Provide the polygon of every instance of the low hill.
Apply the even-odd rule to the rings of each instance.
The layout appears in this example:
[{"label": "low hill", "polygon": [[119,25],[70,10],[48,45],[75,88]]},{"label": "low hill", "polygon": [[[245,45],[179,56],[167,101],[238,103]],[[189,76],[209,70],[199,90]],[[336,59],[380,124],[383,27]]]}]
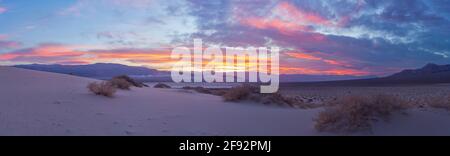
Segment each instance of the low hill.
[{"label": "low hill", "polygon": [[55,64],[49,65],[39,64],[21,65],[17,65],[13,67],[26,69],[42,71],[73,75],[85,77],[98,78],[108,78],[113,77],[119,75],[159,75],[165,73],[154,69],[151,69],[144,67],[129,66],[120,64],[104,63],[96,63],[98,64],[78,65],[65,65]]},{"label": "low hill", "polygon": [[392,85],[410,85],[431,84],[446,83],[450,83],[450,65],[438,65],[430,63],[421,68],[417,69],[412,69],[404,70],[400,72],[386,77],[376,78],[363,79],[351,80],[335,81],[317,82],[291,83],[285,83],[281,85],[286,87],[307,86],[369,86]]}]

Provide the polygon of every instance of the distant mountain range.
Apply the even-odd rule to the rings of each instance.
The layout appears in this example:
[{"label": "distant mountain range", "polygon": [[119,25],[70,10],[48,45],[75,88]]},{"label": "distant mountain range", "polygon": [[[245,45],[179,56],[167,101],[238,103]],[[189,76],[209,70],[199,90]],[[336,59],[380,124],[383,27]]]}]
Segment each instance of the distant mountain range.
[{"label": "distant mountain range", "polygon": [[105,79],[120,75],[140,76],[145,75],[163,75],[168,73],[164,72],[153,69],[151,69],[144,67],[128,66],[120,64],[104,63],[96,63],[98,64],[78,65],[63,65],[55,64],[49,65],[39,64],[19,65],[13,66],[15,67],[34,70],[52,72],[65,74],[69,74],[78,76]]},{"label": "distant mountain range", "polygon": [[[360,76],[338,75],[305,75],[301,74],[283,75],[280,76],[280,82],[289,83],[294,83],[302,85],[376,85],[409,84],[432,83],[450,83],[450,65],[444,65],[428,64],[422,68],[405,70],[387,77],[378,78],[374,76]],[[119,75],[128,75],[136,78],[142,81],[171,81],[170,73],[166,71],[160,71],[144,67],[128,66],[120,64],[104,63],[96,63],[98,64],[80,65],[61,65],[57,64],[49,65],[38,64],[22,65],[16,65],[15,67],[41,71],[60,73],[102,79],[107,79]]]},{"label": "distant mountain range", "polygon": [[414,80],[422,81],[426,79],[426,80],[433,81],[442,81],[447,82],[445,81],[450,81],[450,65],[444,65],[428,64],[422,68],[414,70],[405,70],[401,72],[392,75],[387,78],[392,79],[396,79],[403,80],[416,81]]},{"label": "distant mountain range", "polygon": [[[55,64],[49,65],[39,64],[19,65],[13,66],[15,67],[34,70],[74,75],[78,76],[95,78],[102,79],[108,79],[115,76],[120,75],[128,75],[142,81],[161,81],[166,82],[171,81],[170,73],[166,71],[160,71],[143,67],[128,66],[120,64],[104,63],[96,63],[98,64],[78,65],[65,65]],[[372,78],[375,76],[362,76],[340,75],[314,75],[294,74],[289,75],[280,75],[280,82],[302,82],[325,81],[344,80],[359,79],[368,78]]]},{"label": "distant mountain range", "polygon": [[368,86],[391,85],[396,85],[427,84],[450,83],[450,65],[439,65],[430,63],[421,68],[417,69],[412,69],[404,70],[400,72],[386,77],[378,78],[359,79],[353,80],[330,81],[322,82],[302,82],[283,84],[286,86],[295,86],[293,87],[300,86]]}]

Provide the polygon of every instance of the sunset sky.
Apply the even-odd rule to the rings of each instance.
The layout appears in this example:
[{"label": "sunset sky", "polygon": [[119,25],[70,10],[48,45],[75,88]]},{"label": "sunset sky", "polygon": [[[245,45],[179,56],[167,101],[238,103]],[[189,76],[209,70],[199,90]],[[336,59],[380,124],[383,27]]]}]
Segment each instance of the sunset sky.
[{"label": "sunset sky", "polygon": [[101,62],[120,63],[130,65],[145,66],[158,69],[169,69],[174,60],[170,60],[170,51],[177,46],[190,46],[195,38],[203,39],[204,46],[216,45],[220,46],[265,47],[277,46],[281,48],[280,60],[282,73],[341,75],[384,75],[396,72],[406,68],[417,68],[429,63],[450,64],[450,0],[296,0],[290,1],[256,0],[121,0],[0,0],[0,64],[5,65],[37,63],[50,64],[85,64]]}]

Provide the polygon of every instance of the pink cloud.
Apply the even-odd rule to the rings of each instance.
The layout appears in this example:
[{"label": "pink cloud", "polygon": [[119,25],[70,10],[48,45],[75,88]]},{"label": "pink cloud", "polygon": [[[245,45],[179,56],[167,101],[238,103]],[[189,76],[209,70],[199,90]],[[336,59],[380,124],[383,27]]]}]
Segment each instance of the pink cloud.
[{"label": "pink cloud", "polygon": [[332,65],[345,67],[350,66],[349,64],[343,61],[333,60],[335,59],[329,59],[322,57],[320,57],[320,54],[322,54],[322,52],[314,52],[310,54],[301,52],[286,52],[285,54],[289,56],[290,57],[298,59],[309,60],[316,61],[320,61],[329,65]]},{"label": "pink cloud", "polygon": [[245,18],[247,19],[242,19],[240,22],[243,24],[259,29],[275,29],[285,34],[289,34],[289,32],[296,31],[304,31],[308,30],[308,27],[291,22],[278,19],[255,18],[254,18]]},{"label": "pink cloud", "polygon": [[321,60],[323,59],[321,58],[310,54],[295,52],[286,52],[285,54],[291,57],[299,59],[312,60],[316,61]]},{"label": "pink cloud", "polygon": [[4,34],[0,34],[0,50],[5,49],[11,49],[18,48],[22,45],[21,44],[20,42],[12,41],[8,41],[9,36]]},{"label": "pink cloud", "polygon": [[276,6],[274,11],[282,16],[282,17],[290,19],[293,21],[307,25],[330,25],[333,23],[320,15],[313,12],[309,12],[302,10],[291,4],[287,2],[282,2]]},{"label": "pink cloud", "polygon": [[8,35],[0,34],[0,40],[6,40],[8,37]]},{"label": "pink cloud", "polygon": [[319,14],[312,12],[305,11],[287,2],[281,2],[272,9],[270,14],[266,16],[262,17],[240,17],[236,15],[241,24],[255,28],[260,29],[275,29],[281,32],[286,35],[290,34],[291,32],[302,31],[307,32],[311,32],[312,30],[309,26],[333,26],[333,21],[327,19],[327,18],[323,17]]},{"label": "pink cloud", "polygon": [[4,13],[8,10],[6,8],[0,6],[0,14]]},{"label": "pink cloud", "polygon": [[0,49],[10,49],[19,48],[21,45],[19,42],[11,41],[0,41]]},{"label": "pink cloud", "polygon": [[74,57],[83,55],[85,53],[81,52],[73,51],[73,50],[67,47],[60,45],[43,44],[35,48],[27,49],[8,53],[0,54],[0,60],[25,60],[29,59],[34,60],[34,58],[49,58],[68,57]]},{"label": "pink cloud", "polygon": [[[87,46],[72,46],[56,44],[41,44],[41,45],[31,48],[19,50],[7,53],[0,54],[0,61],[22,62],[51,64],[55,63],[60,64],[86,64],[100,62],[120,62],[125,64],[130,63],[139,63],[146,64],[165,63],[171,61],[170,56],[170,50],[139,49],[122,49],[100,50],[78,50],[81,49],[85,49]],[[140,62],[136,62],[137,59]]]},{"label": "pink cloud", "polygon": [[[66,64],[88,64],[100,62],[110,62],[134,65],[140,65],[162,70],[169,70],[175,60],[172,60],[170,56],[170,48],[156,49],[116,49],[100,50],[93,48],[86,48],[87,46],[75,46],[55,44],[43,44],[32,48],[24,49],[6,53],[0,54],[0,61],[5,61],[21,63],[27,62],[25,63]],[[297,64],[292,64],[288,61],[282,62],[280,69],[283,74],[318,74],[341,75],[365,75],[370,74],[362,69],[352,69],[346,62],[333,59],[320,52],[303,53],[305,52],[288,51],[284,53],[284,58],[288,57],[297,59],[310,60],[301,65]],[[81,49],[91,49],[89,50],[79,50]]]}]

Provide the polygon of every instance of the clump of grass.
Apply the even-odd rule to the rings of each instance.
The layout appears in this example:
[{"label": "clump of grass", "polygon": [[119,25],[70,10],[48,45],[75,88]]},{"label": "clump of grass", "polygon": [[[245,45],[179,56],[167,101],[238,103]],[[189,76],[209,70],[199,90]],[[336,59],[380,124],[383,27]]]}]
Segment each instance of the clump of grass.
[{"label": "clump of grass", "polygon": [[182,89],[187,90],[192,90],[198,92],[198,93],[207,94],[219,96],[223,96],[227,91],[227,89],[223,89],[219,88],[218,89],[210,88],[206,88],[198,86],[198,87],[185,86],[183,87],[182,88]]},{"label": "clump of grass", "polygon": [[324,111],[320,112],[318,116],[315,120],[315,127],[318,131],[339,132],[350,132],[359,131],[370,130],[372,125],[372,121],[381,118],[387,120],[390,115],[394,112],[406,109],[409,107],[407,103],[398,97],[397,96],[380,94],[379,95],[369,96],[351,96],[345,97],[338,99],[331,104],[332,106],[325,109]]},{"label": "clump of grass", "polygon": [[109,82],[115,87],[119,89],[126,90],[130,90],[130,89],[133,84],[126,80],[127,79],[119,78],[114,78],[109,81]]},{"label": "clump of grass", "polygon": [[182,87],[182,89],[189,90],[193,90],[195,88],[190,86],[189,86],[186,86]]},{"label": "clump of grass", "polygon": [[154,88],[172,88],[168,85],[163,83],[159,83],[155,85]]},{"label": "clump of grass", "polygon": [[112,80],[117,79],[122,79],[126,81],[132,85],[133,86],[140,88],[144,87],[148,87],[148,86],[141,82],[139,82],[130,77],[126,75],[119,75],[121,76],[117,76],[112,79]]},{"label": "clump of grass", "polygon": [[116,91],[116,89],[129,90],[132,86],[141,87],[144,85],[140,84],[131,78],[125,75],[121,75],[123,76],[117,76],[108,81],[103,82],[99,83],[95,82],[89,83],[87,87],[91,92],[97,95],[100,95],[108,97],[113,97]]},{"label": "clump of grass", "polygon": [[116,88],[109,82],[101,82],[99,83],[95,82],[91,82],[93,83],[89,83],[87,87],[91,92],[97,95],[99,95],[107,97],[113,97],[116,91]]},{"label": "clump of grass", "polygon": [[192,90],[197,91],[195,92],[206,94],[210,94],[212,93],[211,90],[203,87],[183,87],[183,89]]},{"label": "clump of grass", "polygon": [[312,108],[316,108],[319,106],[304,102],[301,100],[291,97],[282,95],[281,93],[263,94],[259,93],[259,87],[249,84],[244,84],[242,85],[233,87],[229,89],[219,88],[210,88],[196,87],[186,86],[181,89],[187,90],[191,90],[195,91],[199,93],[221,96],[225,101],[232,102],[238,102],[247,100],[259,103],[267,104],[271,104],[286,105],[292,107],[306,109]]},{"label": "clump of grass", "polygon": [[255,92],[255,87],[248,85],[240,85],[242,86],[237,86],[233,87],[230,89],[225,93],[222,96],[225,101],[233,101],[233,102],[245,100],[253,93]]},{"label": "clump of grass", "polygon": [[273,103],[281,105],[286,105],[293,106],[298,102],[293,98],[288,97],[281,95],[283,94],[277,93],[273,93],[271,94],[262,94],[262,102],[265,104],[271,104]]},{"label": "clump of grass", "polygon": [[429,98],[428,105],[429,106],[433,108],[443,109],[448,110],[450,111],[450,96],[444,97],[446,96],[442,97],[441,96],[437,97],[434,97],[430,99]]},{"label": "clump of grass", "polygon": [[298,100],[294,98],[282,95],[281,93],[263,94],[259,93],[259,88],[255,86],[247,84],[242,85],[234,87],[230,89],[224,90],[221,91],[223,92],[218,92],[218,95],[221,95],[225,101],[237,102],[247,100],[260,103],[267,104],[271,104],[286,105],[291,107],[304,108],[310,107],[311,106],[306,106],[305,104]]}]

